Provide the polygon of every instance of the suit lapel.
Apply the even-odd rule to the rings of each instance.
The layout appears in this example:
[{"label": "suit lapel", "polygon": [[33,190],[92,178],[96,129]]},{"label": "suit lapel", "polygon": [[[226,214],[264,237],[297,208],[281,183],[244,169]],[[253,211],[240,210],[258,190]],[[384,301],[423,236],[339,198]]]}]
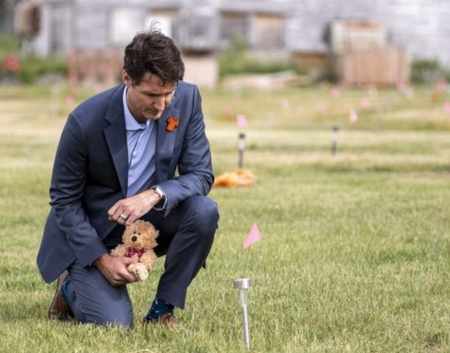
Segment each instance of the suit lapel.
[{"label": "suit lapel", "polygon": [[127,194],[128,182],[128,177],[127,173],[128,169],[128,156],[126,135],[125,120],[123,109],[122,97],[124,86],[123,84],[113,93],[112,102],[104,118],[111,124],[104,129],[105,138],[111,154],[116,171],[125,198]]},{"label": "suit lapel", "polygon": [[[124,85],[121,85],[114,93],[112,97],[112,102],[104,118],[111,124],[104,129],[105,138],[112,157],[115,168],[124,196],[126,198],[128,186],[128,156],[126,134],[125,119],[123,109],[122,97]],[[156,183],[167,179],[167,175],[177,136],[178,127],[174,128],[172,132],[167,130],[168,120],[172,117],[176,118],[181,125],[180,115],[180,111],[171,104],[163,113],[161,117],[156,121],[157,134],[155,159],[156,177]],[[176,97],[174,97],[173,103]]]},{"label": "suit lapel", "polygon": [[156,183],[167,179],[167,175],[169,166],[173,152],[177,135],[178,127],[172,129],[168,128],[169,122],[169,118],[173,123],[173,118],[177,119],[180,124],[180,111],[171,104],[163,113],[161,117],[157,121],[157,125],[156,158],[155,162],[156,168]]}]

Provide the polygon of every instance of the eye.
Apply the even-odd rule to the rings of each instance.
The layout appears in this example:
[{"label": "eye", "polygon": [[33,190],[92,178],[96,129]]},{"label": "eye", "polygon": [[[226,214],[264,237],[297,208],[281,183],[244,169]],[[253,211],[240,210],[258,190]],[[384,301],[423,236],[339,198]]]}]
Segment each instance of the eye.
[{"label": "eye", "polygon": [[140,236],[141,234],[139,231],[138,235]]}]

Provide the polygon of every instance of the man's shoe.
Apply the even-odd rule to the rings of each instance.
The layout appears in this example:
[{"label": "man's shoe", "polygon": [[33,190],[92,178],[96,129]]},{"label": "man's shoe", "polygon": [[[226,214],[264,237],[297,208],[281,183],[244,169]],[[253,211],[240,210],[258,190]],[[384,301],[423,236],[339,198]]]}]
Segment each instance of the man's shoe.
[{"label": "man's shoe", "polygon": [[48,312],[48,316],[50,320],[67,321],[71,320],[74,316],[71,310],[69,305],[63,298],[61,291],[64,282],[68,275],[68,271],[64,271],[59,277],[57,281],[56,287],[56,291],[52,302]]},{"label": "man's shoe", "polygon": [[176,326],[177,324],[177,320],[173,313],[171,312],[167,312],[157,319],[157,323],[170,326]]},{"label": "man's shoe", "polygon": [[177,320],[173,313],[169,311],[168,311],[157,319],[152,319],[145,317],[144,319],[144,323],[151,323],[165,325],[172,326],[176,326],[177,324]]}]

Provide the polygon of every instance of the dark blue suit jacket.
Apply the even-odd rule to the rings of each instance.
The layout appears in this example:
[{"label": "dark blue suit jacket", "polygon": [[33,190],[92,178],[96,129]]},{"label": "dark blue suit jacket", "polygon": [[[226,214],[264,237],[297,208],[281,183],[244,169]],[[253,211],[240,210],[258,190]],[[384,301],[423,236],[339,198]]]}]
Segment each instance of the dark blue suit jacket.
[{"label": "dark blue suit jacket", "polygon": [[[119,200],[126,197],[127,191],[128,158],[125,124],[122,99],[123,84],[86,100],[70,114],[62,133],[55,159],[50,190],[51,203],[52,208],[47,219],[37,259],[37,263],[45,282],[52,282],[77,259],[86,267],[107,251],[103,241],[116,224],[108,221],[107,211]],[[200,95],[196,86],[180,81],[172,100],[156,123],[157,134],[156,149],[156,171],[152,184],[159,184],[165,192],[167,197],[166,215],[179,203],[189,197],[196,195],[206,195],[210,190],[214,179],[212,171],[209,143],[206,137]],[[173,116],[179,120],[179,126],[172,132],[166,130],[168,119]]]}]

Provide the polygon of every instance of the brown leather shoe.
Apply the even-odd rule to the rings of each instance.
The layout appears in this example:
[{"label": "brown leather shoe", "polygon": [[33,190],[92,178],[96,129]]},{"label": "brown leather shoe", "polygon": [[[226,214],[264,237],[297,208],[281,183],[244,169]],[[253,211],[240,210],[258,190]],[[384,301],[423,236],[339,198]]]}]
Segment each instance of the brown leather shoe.
[{"label": "brown leather shoe", "polygon": [[159,317],[156,323],[164,325],[172,326],[176,326],[177,324],[177,320],[173,313],[171,312],[167,312],[160,317]]},{"label": "brown leather shoe", "polygon": [[171,312],[167,312],[161,316],[156,320],[152,319],[148,319],[146,316],[144,319],[144,323],[149,324],[156,324],[172,326],[176,326],[177,324],[177,320],[173,313]]},{"label": "brown leather shoe", "polygon": [[52,302],[48,312],[48,317],[50,320],[67,321],[72,320],[74,316],[72,312],[68,303],[64,301],[61,292],[61,288],[64,281],[68,275],[68,271],[64,271],[59,277],[56,284],[56,291]]}]

